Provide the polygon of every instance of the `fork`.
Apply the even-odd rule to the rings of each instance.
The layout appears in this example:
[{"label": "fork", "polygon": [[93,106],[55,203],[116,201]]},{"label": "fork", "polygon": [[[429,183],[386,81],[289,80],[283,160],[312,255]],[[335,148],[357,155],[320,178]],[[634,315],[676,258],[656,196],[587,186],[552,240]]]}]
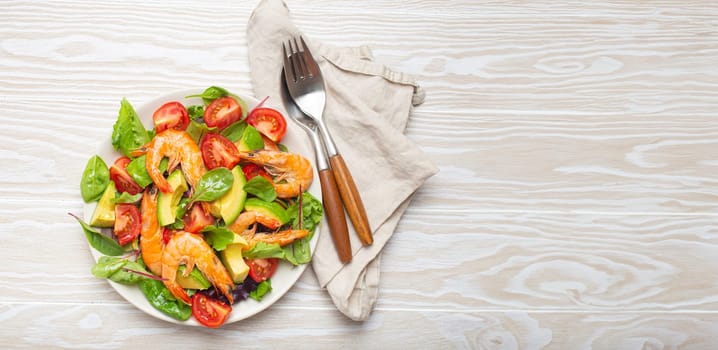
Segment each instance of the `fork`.
[{"label": "fork", "polygon": [[344,206],[362,244],[366,246],[373,244],[373,239],[364,206],[355,184],[352,176],[336,146],[324,122],[323,114],[326,102],[326,95],[324,83],[320,69],[308,48],[302,37],[299,37],[299,44],[295,38],[290,39],[287,43],[282,45],[284,62],[284,70],[287,88],[293,100],[302,111],[316,122],[327,152],[329,159]]},{"label": "fork", "polygon": [[280,96],[289,117],[299,125],[307,133],[311,140],[314,147],[314,151],[317,165],[317,169],[321,187],[322,201],[326,216],[326,220],[329,226],[329,230],[340,261],[345,264],[352,260],[352,253],[344,210],[333,172],[328,163],[325,154],[318,132],[318,127],[314,120],[305,115],[296,105],[289,95],[284,76],[282,72],[280,86]]}]

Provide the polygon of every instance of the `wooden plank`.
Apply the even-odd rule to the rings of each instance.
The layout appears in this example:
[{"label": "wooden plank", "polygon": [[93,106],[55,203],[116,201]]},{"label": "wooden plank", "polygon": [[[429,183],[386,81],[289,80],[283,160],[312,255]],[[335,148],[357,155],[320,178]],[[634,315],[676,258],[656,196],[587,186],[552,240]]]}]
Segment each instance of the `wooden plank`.
[{"label": "wooden plank", "polygon": [[334,310],[294,308],[278,308],[217,330],[184,327],[147,317],[131,307],[120,305],[0,304],[0,338],[3,345],[18,349],[35,349],[39,347],[125,348],[138,347],[157,342],[166,347],[201,347],[209,344],[220,347],[266,348],[267,346],[279,348],[401,348],[424,349],[448,348],[529,349],[563,349],[594,348],[627,349],[659,347],[689,349],[709,349],[718,342],[718,313],[603,313],[599,314],[507,311],[495,312],[467,311],[463,312],[394,310],[377,310],[369,320],[363,323],[351,321]]}]

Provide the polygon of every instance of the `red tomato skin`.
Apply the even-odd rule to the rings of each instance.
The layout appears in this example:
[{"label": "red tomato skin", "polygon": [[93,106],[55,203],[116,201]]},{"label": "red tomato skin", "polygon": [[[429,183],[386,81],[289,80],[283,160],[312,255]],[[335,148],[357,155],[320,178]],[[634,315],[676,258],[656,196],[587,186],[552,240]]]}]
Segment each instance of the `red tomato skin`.
[{"label": "red tomato skin", "polygon": [[229,96],[225,96],[217,99],[210,103],[205,110],[203,118],[207,126],[212,127],[216,127],[221,130],[237,121],[241,120],[242,116],[242,109],[238,102],[233,98]]},{"label": "red tomato skin", "polygon": [[236,146],[230,140],[219,134],[211,133],[204,136],[200,145],[201,154],[206,167],[210,170],[219,167],[223,167],[231,169],[240,161],[239,152]]},{"label": "red tomato skin", "polygon": [[244,174],[247,181],[248,181],[257,176],[261,176],[268,180],[268,181],[273,182],[272,178],[264,168],[258,165],[251,163],[249,163],[241,167]]},{"label": "red tomato skin", "polygon": [[141,216],[138,208],[132,204],[122,203],[115,206],[115,217],[114,233],[117,238],[120,245],[124,245],[130,243],[140,234],[141,226]]},{"label": "red tomato skin", "polygon": [[286,121],[283,115],[278,111],[271,108],[262,107],[260,108],[256,108],[252,110],[246,120],[248,124],[253,126],[262,134],[274,142],[279,142],[284,136],[286,132]]},{"label": "red tomato skin", "polygon": [[164,227],[163,229],[162,236],[163,234],[162,238],[165,245],[169,243],[169,242],[172,237],[172,233],[173,233],[171,229],[167,227]]},{"label": "red tomato skin", "polygon": [[279,259],[275,258],[268,258],[264,259],[256,258],[254,259],[245,259],[245,263],[250,267],[249,275],[254,281],[260,283],[265,280],[271,278],[276,271],[278,265]]},{"label": "red tomato skin", "polygon": [[196,292],[192,298],[192,314],[199,323],[209,328],[218,328],[225,322],[232,310],[231,306],[220,301],[209,297],[205,294],[201,292]]},{"label": "red tomato skin", "polygon": [[172,101],[164,104],[153,113],[153,120],[155,125],[155,129],[157,133],[161,132],[168,129],[174,129],[183,131],[186,130],[189,124],[189,115],[184,105],[176,101]]},{"label": "red tomato skin", "polygon": [[129,174],[126,169],[131,160],[129,157],[124,156],[119,158],[118,158],[110,168],[109,171],[111,180],[115,183],[117,191],[122,192],[126,192],[132,195],[139,193],[143,190],[134,180]]},{"label": "red tomato skin", "polygon": [[207,226],[214,224],[214,219],[210,214],[206,213],[200,204],[196,202],[192,207],[187,213],[183,219],[185,223],[184,231],[194,233],[198,233]]}]

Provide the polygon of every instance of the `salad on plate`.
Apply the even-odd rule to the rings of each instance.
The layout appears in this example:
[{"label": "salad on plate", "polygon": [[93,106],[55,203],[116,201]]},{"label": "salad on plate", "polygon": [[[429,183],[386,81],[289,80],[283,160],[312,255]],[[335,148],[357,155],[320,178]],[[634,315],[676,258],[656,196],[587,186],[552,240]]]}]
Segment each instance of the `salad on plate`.
[{"label": "salad on plate", "polygon": [[214,86],[201,91],[186,91],[163,97],[136,110],[125,98],[121,102],[118,117],[113,127],[111,142],[88,160],[80,184],[81,195],[86,203],[84,220],[72,214],[81,225],[96,261],[92,269],[93,276],[107,279],[120,294],[144,311],[165,320],[213,328],[251,316],[272,304],[293,285],[311,259],[316,242],[314,232],[322,217],[322,204],[311,192],[315,171],[307,158],[292,149],[302,145],[288,136],[286,120],[281,113],[260,103],[250,110],[246,101],[255,102]]}]

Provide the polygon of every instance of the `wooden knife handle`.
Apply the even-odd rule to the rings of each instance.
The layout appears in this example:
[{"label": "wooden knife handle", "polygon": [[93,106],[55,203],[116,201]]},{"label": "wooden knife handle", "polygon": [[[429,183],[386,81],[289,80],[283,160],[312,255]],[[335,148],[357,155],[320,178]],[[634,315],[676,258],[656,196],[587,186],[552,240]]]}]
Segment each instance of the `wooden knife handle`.
[{"label": "wooden knife handle", "polygon": [[373,241],[371,230],[368,221],[366,211],[353,179],[353,178],[340,154],[336,154],[329,159],[342,199],[345,208],[361,242],[365,246],[371,245]]},{"label": "wooden knife handle", "polygon": [[337,251],[339,258],[342,263],[349,263],[352,259],[352,254],[348,231],[347,223],[344,214],[344,210],[332,170],[328,169],[319,171],[319,175],[322,192],[322,198],[326,216],[333,242]]}]

